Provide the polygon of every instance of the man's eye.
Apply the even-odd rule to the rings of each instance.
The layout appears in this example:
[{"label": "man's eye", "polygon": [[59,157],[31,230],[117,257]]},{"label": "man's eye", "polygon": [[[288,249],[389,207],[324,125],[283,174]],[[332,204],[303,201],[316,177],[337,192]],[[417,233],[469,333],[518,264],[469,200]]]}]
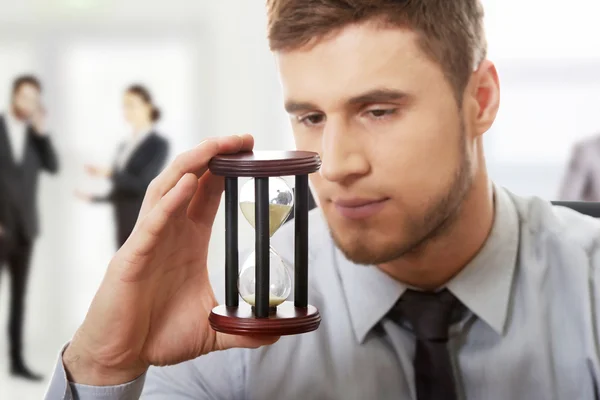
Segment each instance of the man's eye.
[{"label": "man's eye", "polygon": [[396,113],[396,109],[375,109],[373,110],[369,110],[368,113],[372,116],[377,119],[379,119],[392,115]]},{"label": "man's eye", "polygon": [[322,114],[313,114],[302,117],[299,118],[299,122],[309,126],[317,125],[322,123],[325,119],[325,116]]}]

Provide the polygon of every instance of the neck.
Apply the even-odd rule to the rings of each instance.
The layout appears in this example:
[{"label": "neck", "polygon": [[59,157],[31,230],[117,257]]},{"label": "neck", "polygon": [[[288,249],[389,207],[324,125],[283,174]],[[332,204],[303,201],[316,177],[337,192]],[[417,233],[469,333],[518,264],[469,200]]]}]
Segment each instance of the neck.
[{"label": "neck", "polygon": [[395,279],[408,285],[426,290],[435,290],[443,286],[467,266],[481,249],[485,243],[491,231],[494,219],[494,198],[492,184],[488,177],[482,156],[478,161],[478,170],[471,188],[459,209],[452,225],[446,230],[444,234],[429,241],[418,250],[399,259],[377,266],[382,270]]},{"label": "neck", "polygon": [[151,130],[153,124],[149,123],[141,123],[133,126],[133,137],[137,137]]}]

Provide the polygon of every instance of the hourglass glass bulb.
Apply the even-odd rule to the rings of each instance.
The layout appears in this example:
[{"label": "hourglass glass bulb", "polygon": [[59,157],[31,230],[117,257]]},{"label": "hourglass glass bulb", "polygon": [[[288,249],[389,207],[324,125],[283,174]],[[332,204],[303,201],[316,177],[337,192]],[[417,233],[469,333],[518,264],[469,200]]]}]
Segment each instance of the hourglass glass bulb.
[{"label": "hourglass glass bulb", "polygon": [[[291,292],[292,283],[290,274],[281,257],[272,249],[270,250],[269,287],[269,307],[276,307],[285,301]],[[252,306],[255,306],[256,282],[255,277],[256,273],[255,258],[254,251],[245,262],[239,275],[238,288],[240,295],[245,302]]]},{"label": "hourglass glass bulb", "polygon": [[[277,177],[269,178],[269,234],[271,236],[278,230],[288,217],[293,207],[293,193],[291,189],[284,179]],[[253,178],[244,184],[240,192],[240,198],[239,202],[242,213],[251,226],[255,228],[255,182]]]}]

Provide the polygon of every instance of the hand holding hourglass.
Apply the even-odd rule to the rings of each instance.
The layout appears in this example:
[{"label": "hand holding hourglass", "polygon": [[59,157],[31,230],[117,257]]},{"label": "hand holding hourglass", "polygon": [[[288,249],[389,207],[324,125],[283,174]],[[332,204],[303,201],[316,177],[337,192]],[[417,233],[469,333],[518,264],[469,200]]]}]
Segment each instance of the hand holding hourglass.
[{"label": "hand holding hourglass", "polygon": [[62,356],[70,381],[95,386],[108,386],[131,381],[143,374],[150,365],[162,366],[176,364],[213,351],[236,347],[257,347],[275,342],[277,338],[265,336],[236,336],[215,332],[208,323],[208,316],[217,302],[209,281],[207,266],[207,252],[213,224],[224,189],[223,179],[208,172],[208,161],[216,155],[252,151],[254,141],[250,135],[205,140],[197,147],[181,155],[154,180],[147,192],[137,224],[129,239],[111,261],[101,285],[81,326]]}]

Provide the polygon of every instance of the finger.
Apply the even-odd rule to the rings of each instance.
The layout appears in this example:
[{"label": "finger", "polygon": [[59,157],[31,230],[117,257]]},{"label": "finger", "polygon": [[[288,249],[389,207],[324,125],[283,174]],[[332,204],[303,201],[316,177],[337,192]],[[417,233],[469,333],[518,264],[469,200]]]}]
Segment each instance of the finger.
[{"label": "finger", "polygon": [[252,150],[254,143],[253,137],[249,135],[241,136],[229,136],[220,138],[210,139],[202,143],[195,148],[181,155],[181,158],[173,163],[172,168],[168,168],[161,176],[156,183],[159,193],[165,194],[173,184],[175,184],[183,173],[195,173],[199,179],[207,170],[209,161],[218,154],[230,154],[239,152]]},{"label": "finger", "polygon": [[180,180],[174,188],[165,195],[146,217],[138,221],[132,233],[122,249],[126,256],[125,262],[129,264],[137,265],[156,248],[169,224],[179,216],[184,216],[190,201],[194,195],[197,187],[197,177],[193,174],[186,174]]},{"label": "finger", "polygon": [[193,173],[199,178],[207,171],[209,160],[219,154],[225,154],[236,153],[242,151],[251,151],[254,145],[254,141],[252,135],[245,135],[241,136],[230,136],[219,138],[214,138],[206,140],[196,147],[178,156],[175,161],[168,166],[158,177],[153,180],[147,192],[142,208],[142,215],[148,212],[186,173]]},{"label": "finger", "polygon": [[198,188],[190,203],[187,213],[188,217],[195,222],[211,228],[214,223],[224,189],[224,177],[216,176],[209,171],[202,176],[198,183]]}]

